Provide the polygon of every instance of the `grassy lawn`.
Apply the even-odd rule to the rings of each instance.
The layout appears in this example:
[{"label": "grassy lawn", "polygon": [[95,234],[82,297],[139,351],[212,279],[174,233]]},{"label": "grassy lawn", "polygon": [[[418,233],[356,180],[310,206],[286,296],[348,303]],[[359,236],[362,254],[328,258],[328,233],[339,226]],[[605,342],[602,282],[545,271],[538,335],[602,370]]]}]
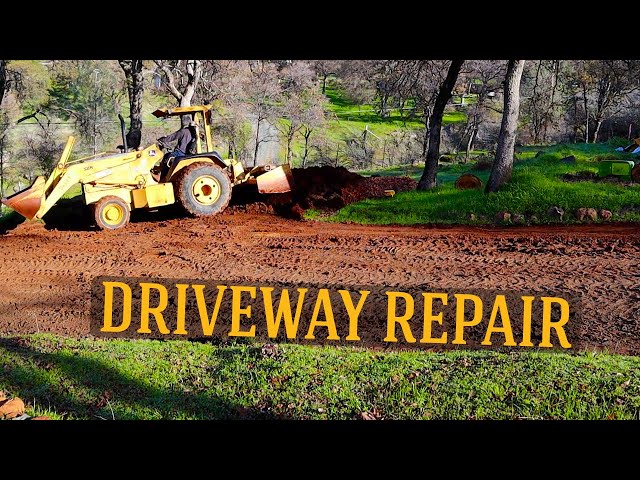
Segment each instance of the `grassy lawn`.
[{"label": "grassy lawn", "polygon": [[[492,223],[496,214],[502,210],[538,217],[533,223],[546,223],[552,221],[545,213],[550,206],[559,206],[566,212],[564,222],[576,222],[574,214],[575,210],[582,207],[611,210],[613,221],[640,221],[640,184],[628,185],[606,182],[567,182],[560,179],[563,174],[581,172],[597,172],[598,162],[604,158],[633,159],[629,154],[615,152],[612,145],[561,144],[549,147],[523,147],[517,155],[512,180],[497,193],[488,195],[478,190],[456,190],[453,183],[460,174],[468,172],[477,175],[486,183],[490,170],[475,170],[475,164],[441,164],[438,179],[439,186],[431,192],[408,192],[399,194],[392,198],[367,200],[346,206],[335,214],[323,219],[338,222],[348,221],[371,224],[405,224],[438,223],[475,224]],[[388,169],[362,172],[366,174],[393,175],[408,175],[417,180],[423,171],[421,166],[399,166]],[[570,154],[576,157],[576,164],[564,164],[559,161]],[[544,154],[535,159],[535,153],[542,149]],[[317,216],[317,212],[310,212],[310,218]],[[471,213],[475,215],[475,220],[470,220]]]},{"label": "grassy lawn", "polygon": [[388,419],[638,419],[640,415],[640,358],[594,353],[571,354],[542,352],[508,353],[457,350],[443,353],[409,352],[384,353],[348,348],[280,345],[276,357],[263,356],[260,346],[246,343],[219,345],[181,341],[113,340],[72,339],[40,334],[24,337],[0,337],[0,389],[25,399],[30,414],[46,414],[55,418],[156,419],[284,418],[305,419],[353,419],[365,412]]}]

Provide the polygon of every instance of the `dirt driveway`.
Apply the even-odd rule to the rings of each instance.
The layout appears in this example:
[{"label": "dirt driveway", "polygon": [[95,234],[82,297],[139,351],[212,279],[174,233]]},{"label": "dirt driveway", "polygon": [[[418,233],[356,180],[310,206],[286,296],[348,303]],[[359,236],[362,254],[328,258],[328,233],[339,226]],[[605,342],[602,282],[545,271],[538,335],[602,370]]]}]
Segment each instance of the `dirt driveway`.
[{"label": "dirt driveway", "polygon": [[48,332],[74,336],[89,335],[90,280],[97,275],[146,276],[261,282],[276,281],[391,285],[406,286],[426,283],[465,291],[473,288],[565,293],[581,296],[584,320],[583,334],[591,345],[622,353],[640,354],[640,225],[588,225],[565,227],[472,228],[468,227],[372,227],[287,220],[274,215],[229,212],[210,219],[144,219],[115,232],[47,230],[43,224],[25,223],[0,237],[0,334]]}]

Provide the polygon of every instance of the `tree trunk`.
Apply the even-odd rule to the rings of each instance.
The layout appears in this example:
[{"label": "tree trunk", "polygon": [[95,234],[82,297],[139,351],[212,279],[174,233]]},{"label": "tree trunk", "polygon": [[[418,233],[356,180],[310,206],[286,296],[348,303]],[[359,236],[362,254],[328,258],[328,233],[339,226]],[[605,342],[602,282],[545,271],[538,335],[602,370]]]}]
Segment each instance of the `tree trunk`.
[{"label": "tree trunk", "polygon": [[328,76],[330,74],[325,74],[323,75],[322,88],[322,94],[325,94],[326,92],[326,87]]},{"label": "tree trunk", "polygon": [[603,121],[602,119],[597,119],[596,121],[595,130],[594,128],[592,143],[597,143],[599,135]]},{"label": "tree trunk", "polygon": [[304,153],[302,159],[302,168],[305,168],[306,166],[309,150],[309,141],[311,134],[312,130],[308,128],[306,128],[304,133],[303,136],[305,140],[304,149]]},{"label": "tree trunk", "polygon": [[464,60],[452,60],[447,73],[446,77],[440,86],[429,122],[429,129],[428,148],[425,157],[424,155],[425,165],[424,170],[417,187],[418,190],[427,190],[436,187],[436,177],[438,165],[441,132],[442,120],[446,105],[450,98]]},{"label": "tree trunk", "polygon": [[138,148],[141,143],[142,121],[142,104],[144,88],[142,69],[142,60],[118,60],[120,65],[125,74],[125,78],[128,92],[130,112],[130,123],[129,130],[126,136],[128,148]]},{"label": "tree trunk", "polygon": [[295,130],[293,130],[287,135],[286,156],[286,161],[287,163],[291,168],[292,164],[292,155],[293,153],[292,148],[292,144],[295,132]]},{"label": "tree trunk", "polygon": [[472,149],[473,143],[475,137],[476,131],[476,127],[474,126],[471,131],[468,142],[466,147],[465,158],[465,164],[468,163],[471,149]]},{"label": "tree trunk", "polygon": [[0,104],[1,104],[5,94],[7,88],[6,87],[7,83],[6,78],[6,60],[0,60]]},{"label": "tree trunk", "polygon": [[583,101],[585,113],[585,130],[584,143],[589,143],[589,121],[588,102],[586,89],[586,85],[583,84]]},{"label": "tree trunk", "polygon": [[509,60],[505,81],[504,102],[503,114],[496,152],[496,156],[492,168],[485,190],[487,193],[497,191],[503,183],[511,180],[517,126],[519,114],[520,98],[520,84],[525,60]]},{"label": "tree trunk", "polygon": [[257,159],[260,141],[260,129],[261,119],[257,120],[256,128],[255,147],[254,152],[253,163],[253,167],[255,167],[257,163]]}]

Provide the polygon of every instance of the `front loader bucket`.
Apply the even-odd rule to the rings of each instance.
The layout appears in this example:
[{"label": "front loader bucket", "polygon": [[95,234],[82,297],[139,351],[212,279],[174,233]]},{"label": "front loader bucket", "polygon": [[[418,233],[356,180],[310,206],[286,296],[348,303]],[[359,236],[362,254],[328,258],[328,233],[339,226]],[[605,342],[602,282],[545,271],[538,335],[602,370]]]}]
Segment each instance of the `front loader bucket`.
[{"label": "front loader bucket", "polygon": [[259,193],[265,194],[284,193],[293,190],[293,177],[291,169],[288,165],[283,165],[267,171],[255,177]]},{"label": "front loader bucket", "polygon": [[30,187],[6,198],[2,198],[1,202],[28,219],[32,220],[40,208],[44,192],[45,178],[39,175]]}]

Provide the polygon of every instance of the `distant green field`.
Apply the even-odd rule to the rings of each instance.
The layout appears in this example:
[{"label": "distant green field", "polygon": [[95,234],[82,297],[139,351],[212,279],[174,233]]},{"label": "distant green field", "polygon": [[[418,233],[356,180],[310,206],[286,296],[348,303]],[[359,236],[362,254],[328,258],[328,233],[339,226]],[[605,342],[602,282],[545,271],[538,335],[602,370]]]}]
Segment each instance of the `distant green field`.
[{"label": "distant green field", "polygon": [[[326,95],[329,99],[328,108],[328,114],[327,137],[336,144],[336,150],[345,151],[345,142],[350,139],[360,138],[366,129],[373,134],[373,138],[377,137],[378,142],[383,141],[388,136],[395,132],[406,131],[415,132],[420,136],[425,127],[420,112],[416,112],[415,116],[409,118],[408,109],[403,117],[399,109],[391,109],[387,117],[383,119],[376,110],[375,106],[371,104],[361,104],[355,103],[348,99],[341,87],[335,79],[330,79],[327,84]],[[453,109],[446,111],[443,120],[444,125],[464,121],[466,117],[464,112]],[[302,141],[298,138],[294,143],[294,154],[299,157],[302,152]],[[379,157],[382,153],[381,150],[373,155]],[[281,154],[284,158],[284,145]]]},{"label": "distant green field", "polygon": [[[576,222],[574,211],[580,207],[611,210],[613,221],[640,221],[640,185],[588,181],[568,182],[562,180],[561,175],[568,173],[585,172],[597,172],[598,162],[604,158],[631,159],[630,155],[614,151],[614,145],[606,144],[562,144],[549,147],[523,147],[517,155],[512,180],[503,186],[498,193],[486,195],[482,190],[456,190],[453,183],[460,174],[469,172],[476,175],[486,184],[490,170],[475,170],[473,164],[441,164],[438,179],[439,186],[431,192],[416,191],[397,194],[394,198],[371,199],[348,205],[336,213],[323,219],[327,221],[342,222],[346,221],[369,224],[422,224],[427,223],[478,224],[493,223],[496,213],[503,211],[537,217],[529,223],[547,223],[552,221],[546,213],[550,206],[557,206],[566,211],[564,222]],[[368,174],[391,175],[407,175],[417,180],[422,172],[422,166],[400,166],[391,168],[364,172]],[[576,164],[560,164],[560,159],[570,155],[576,156]],[[309,212],[308,218],[317,218],[318,212]],[[544,154],[534,159],[538,150],[544,150]]]}]

